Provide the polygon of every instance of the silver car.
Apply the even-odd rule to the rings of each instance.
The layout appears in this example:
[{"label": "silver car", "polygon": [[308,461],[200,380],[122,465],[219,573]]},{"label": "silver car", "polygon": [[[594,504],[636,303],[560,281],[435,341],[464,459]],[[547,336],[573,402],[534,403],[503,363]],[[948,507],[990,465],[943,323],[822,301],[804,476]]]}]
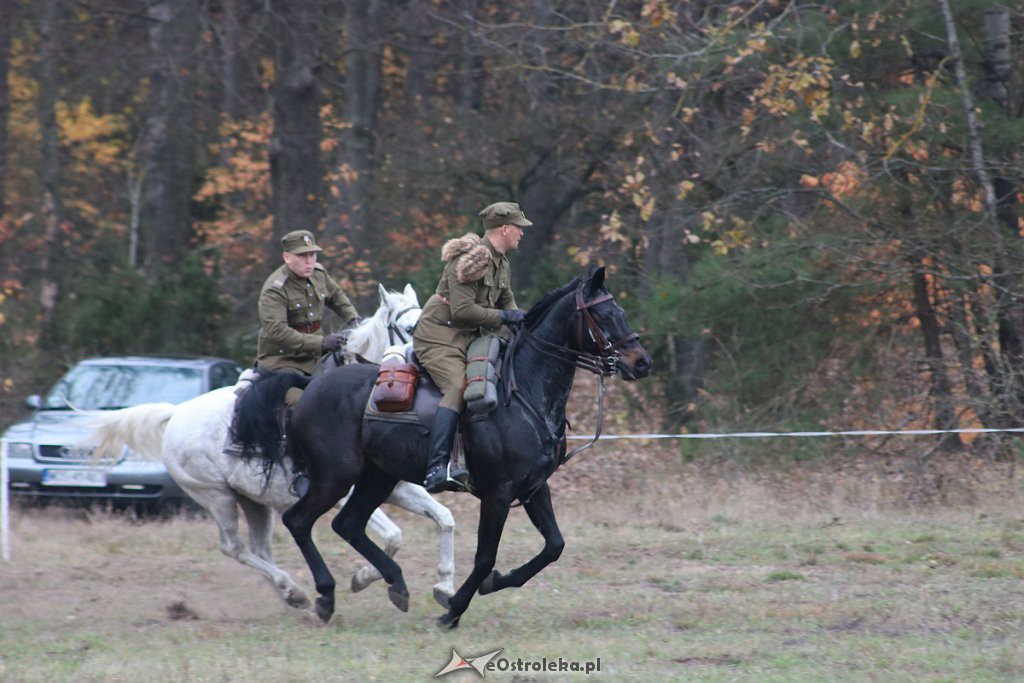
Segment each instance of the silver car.
[{"label": "silver car", "polygon": [[92,461],[91,450],[78,446],[88,432],[87,416],[75,411],[111,410],[152,402],[180,403],[214,389],[235,384],[242,367],[233,361],[208,357],[160,357],[126,356],[84,359],[66,373],[45,396],[30,395],[25,402],[35,413],[9,427],[2,438],[8,441],[9,490],[12,497],[88,499],[110,501],[116,506],[128,503],[155,509],[167,503],[179,503],[187,498],[170,476],[163,464],[140,460],[126,447],[117,462],[97,464]]}]

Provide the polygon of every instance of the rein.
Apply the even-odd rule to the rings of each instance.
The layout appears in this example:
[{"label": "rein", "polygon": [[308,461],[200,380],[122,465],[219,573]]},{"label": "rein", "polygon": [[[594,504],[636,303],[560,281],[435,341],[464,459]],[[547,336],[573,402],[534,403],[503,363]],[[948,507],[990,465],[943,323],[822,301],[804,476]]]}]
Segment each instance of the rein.
[{"label": "rein", "polygon": [[526,342],[531,344],[541,353],[565,362],[571,362],[577,367],[587,370],[602,377],[609,377],[615,374],[621,348],[639,338],[638,333],[633,333],[613,343],[608,340],[604,332],[594,319],[589,308],[613,299],[612,294],[605,294],[588,302],[583,299],[582,286],[575,291],[576,313],[576,346],[581,349],[584,347],[584,334],[586,333],[597,352],[578,351],[571,348],[548,342],[537,337],[524,327],[521,331]]},{"label": "rein", "polygon": [[[559,468],[581,452],[593,446],[600,437],[603,425],[603,404],[605,392],[605,378],[615,375],[621,347],[640,337],[636,332],[613,343],[608,340],[607,336],[594,319],[589,309],[596,305],[613,299],[612,294],[605,294],[589,302],[583,300],[582,286],[575,291],[576,310],[574,314],[577,318],[575,345],[582,350],[585,332],[596,348],[596,352],[578,351],[572,348],[548,342],[535,336],[524,326],[518,333],[540,353],[591,372],[598,376],[597,421],[594,438],[563,456],[559,463]],[[506,386],[506,406],[514,396],[539,423],[546,427],[550,438],[557,443],[564,439],[564,429],[560,436],[548,427],[547,422],[537,409],[524,398],[515,379],[514,364],[514,347],[510,345],[506,360],[508,371]],[[536,486],[517,505],[528,502],[544,482]]]}]

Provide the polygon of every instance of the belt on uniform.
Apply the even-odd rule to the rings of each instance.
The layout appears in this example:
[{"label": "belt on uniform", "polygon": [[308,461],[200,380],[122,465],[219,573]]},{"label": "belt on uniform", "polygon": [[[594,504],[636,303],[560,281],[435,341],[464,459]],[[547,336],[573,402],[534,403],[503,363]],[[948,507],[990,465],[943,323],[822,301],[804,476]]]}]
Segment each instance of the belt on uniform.
[{"label": "belt on uniform", "polygon": [[320,330],[321,326],[321,322],[317,321],[312,323],[297,325],[289,325],[292,329],[302,333],[311,334],[316,332]]},{"label": "belt on uniform", "polygon": [[450,306],[451,304],[450,300],[444,296],[439,293],[435,292],[434,296],[436,297],[444,303]]}]

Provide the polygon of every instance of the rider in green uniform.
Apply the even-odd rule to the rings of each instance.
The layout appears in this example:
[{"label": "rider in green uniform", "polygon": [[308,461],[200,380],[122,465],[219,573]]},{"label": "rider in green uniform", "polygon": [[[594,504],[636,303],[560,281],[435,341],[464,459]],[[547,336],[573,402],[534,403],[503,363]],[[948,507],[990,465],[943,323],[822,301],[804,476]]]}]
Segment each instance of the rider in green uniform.
[{"label": "rider in green uniform", "polygon": [[[284,263],[267,278],[261,290],[258,305],[260,324],[257,353],[257,368],[275,371],[288,371],[310,375],[322,353],[340,350],[345,338],[341,332],[324,335],[321,325],[325,306],[336,312],[345,326],[358,319],[357,311],[348,297],[317,260],[317,254],[323,250],[316,243],[313,233],[307,230],[295,230],[282,237]],[[285,398],[287,406],[293,406],[301,395],[301,389],[293,388]]]},{"label": "rider in green uniform", "polygon": [[464,406],[462,394],[466,376],[466,352],[469,345],[482,332],[496,332],[502,325],[513,326],[521,323],[525,313],[518,309],[512,289],[508,252],[517,248],[525,227],[532,225],[516,203],[500,202],[488,206],[479,213],[485,233],[482,239],[473,233],[449,241],[443,246],[441,256],[447,262],[434,294],[426,303],[414,333],[414,350],[419,361],[427,370],[443,394],[431,433],[425,486],[430,493],[463,490],[466,471],[461,468],[451,471],[449,461],[460,414]]}]

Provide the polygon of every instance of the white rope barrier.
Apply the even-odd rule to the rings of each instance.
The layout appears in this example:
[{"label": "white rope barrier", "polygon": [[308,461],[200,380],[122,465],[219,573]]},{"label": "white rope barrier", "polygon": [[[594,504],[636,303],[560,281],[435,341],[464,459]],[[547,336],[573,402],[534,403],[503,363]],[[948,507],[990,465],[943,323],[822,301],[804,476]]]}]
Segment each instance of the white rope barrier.
[{"label": "white rope barrier", "polygon": [[[738,438],[793,437],[850,436],[883,436],[959,434],[1006,433],[1024,433],[1024,427],[1020,428],[969,428],[948,430],[930,429],[908,430],[867,430],[833,431],[775,432],[694,433],[680,434],[659,434],[655,433],[645,434],[602,435],[597,440],[650,440],[673,439],[715,439]],[[594,435],[575,435],[565,437],[570,440],[594,440]]]}]

